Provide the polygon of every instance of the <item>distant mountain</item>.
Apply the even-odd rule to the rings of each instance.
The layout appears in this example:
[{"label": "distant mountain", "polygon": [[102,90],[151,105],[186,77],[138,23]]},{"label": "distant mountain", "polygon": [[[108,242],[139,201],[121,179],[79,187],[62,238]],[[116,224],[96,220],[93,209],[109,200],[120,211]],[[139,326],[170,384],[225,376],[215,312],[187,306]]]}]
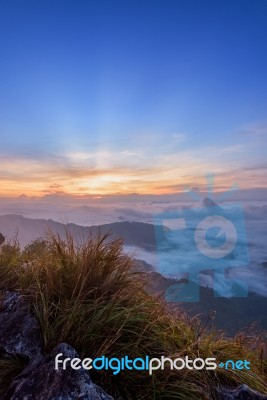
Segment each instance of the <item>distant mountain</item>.
[{"label": "distant mountain", "polygon": [[124,239],[125,245],[136,246],[151,251],[155,250],[156,246],[153,225],[139,222],[119,222],[96,226],[86,227],[78,225],[72,223],[64,224],[51,220],[27,218],[16,214],[0,215],[0,232],[8,238],[14,237],[16,234],[21,247],[23,247],[32,241],[38,238],[44,238],[49,231],[57,233],[63,238],[65,237],[66,229],[78,240],[86,239],[90,233],[95,234],[100,231],[102,233],[112,232],[112,237],[119,237]]},{"label": "distant mountain", "polygon": [[200,201],[202,207],[209,207],[218,206],[218,204],[212,199],[208,197],[205,197],[201,199],[201,203]]},{"label": "distant mountain", "polygon": [[[235,298],[215,297],[213,289],[206,287],[200,287],[200,298],[199,302],[191,303],[187,302],[175,303],[169,303],[170,307],[175,310],[179,309],[184,311],[191,317],[198,315],[203,324],[207,323],[208,318],[211,313],[215,312],[215,318],[209,322],[209,326],[213,325],[217,328],[222,329],[228,336],[233,336],[238,332],[242,330],[247,332],[252,326],[254,330],[267,332],[267,316],[266,312],[267,304],[267,298],[250,292],[246,298]],[[156,272],[151,265],[141,260],[135,260],[135,270],[147,272],[149,275],[147,290],[158,295],[165,297],[165,290],[174,284],[175,286],[186,282],[168,278]],[[197,284],[196,289],[197,292]]]}]

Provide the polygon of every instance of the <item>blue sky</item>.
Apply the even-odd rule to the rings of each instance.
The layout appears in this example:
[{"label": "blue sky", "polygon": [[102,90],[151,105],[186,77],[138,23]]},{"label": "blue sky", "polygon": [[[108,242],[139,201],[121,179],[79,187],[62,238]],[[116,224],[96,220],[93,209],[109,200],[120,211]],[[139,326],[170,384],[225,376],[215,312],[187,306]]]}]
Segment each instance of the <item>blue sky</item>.
[{"label": "blue sky", "polygon": [[168,192],[185,183],[197,185],[198,176],[212,171],[222,177],[221,186],[227,185],[233,179],[238,179],[240,186],[265,187],[265,155],[267,128],[267,2],[262,0],[252,1],[170,1],[140,1],[0,0],[0,120],[2,168],[1,193],[18,194],[23,189],[30,194],[45,193],[58,185],[59,190],[75,193],[152,192]]}]

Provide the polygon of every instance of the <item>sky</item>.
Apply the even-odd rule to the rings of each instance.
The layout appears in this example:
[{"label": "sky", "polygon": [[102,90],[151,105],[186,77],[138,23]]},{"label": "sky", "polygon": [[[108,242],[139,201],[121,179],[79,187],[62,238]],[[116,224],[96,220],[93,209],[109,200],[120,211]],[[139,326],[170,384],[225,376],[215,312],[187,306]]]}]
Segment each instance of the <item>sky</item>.
[{"label": "sky", "polygon": [[267,115],[267,2],[263,0],[221,0],[215,1],[201,0],[129,0],[125,1],[83,0],[0,0],[0,196],[42,196],[55,193],[79,196],[90,194],[100,196],[118,193],[165,194],[183,190],[185,186],[203,188],[206,174],[214,174],[216,178],[215,190],[222,191],[237,183],[242,189],[267,187],[266,173]]}]

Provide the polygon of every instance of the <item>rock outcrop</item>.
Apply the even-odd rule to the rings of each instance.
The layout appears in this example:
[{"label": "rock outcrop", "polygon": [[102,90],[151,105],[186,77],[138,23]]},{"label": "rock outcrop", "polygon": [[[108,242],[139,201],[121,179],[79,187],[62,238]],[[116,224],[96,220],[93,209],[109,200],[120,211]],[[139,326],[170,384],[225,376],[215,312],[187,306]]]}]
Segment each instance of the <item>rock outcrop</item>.
[{"label": "rock outcrop", "polygon": [[5,355],[11,355],[15,354],[19,356],[26,357],[31,360],[38,356],[42,353],[42,342],[40,328],[36,319],[32,314],[27,303],[20,294],[13,292],[6,292],[1,294],[0,303],[0,352]]},{"label": "rock outcrop", "polygon": [[28,365],[21,374],[14,379],[8,391],[3,400],[80,400],[112,400],[112,397],[108,395],[98,386],[93,383],[87,371],[83,369],[78,370],[74,370],[69,366],[64,370],[61,368],[55,371],[55,358],[58,353],[63,353],[62,359],[79,357],[76,352],[71,346],[64,344],[60,344],[46,357],[41,357]]},{"label": "rock outcrop", "polygon": [[261,394],[251,389],[247,386],[246,385],[242,385],[235,389],[230,389],[222,388],[217,390],[218,394],[218,400],[267,400],[267,396]]},{"label": "rock outcrop", "polygon": [[40,327],[37,320],[31,312],[29,306],[20,294],[8,291],[0,294],[0,351],[3,357],[19,356],[27,359],[29,362],[22,372],[14,379],[6,393],[0,397],[1,400],[114,400],[111,396],[107,395],[103,389],[92,382],[89,374],[85,369],[75,370],[69,366],[65,370],[61,369],[55,370],[55,358],[58,353],[63,353],[62,359],[79,357],[75,350],[67,344],[60,344],[48,355],[44,355],[42,344]]}]

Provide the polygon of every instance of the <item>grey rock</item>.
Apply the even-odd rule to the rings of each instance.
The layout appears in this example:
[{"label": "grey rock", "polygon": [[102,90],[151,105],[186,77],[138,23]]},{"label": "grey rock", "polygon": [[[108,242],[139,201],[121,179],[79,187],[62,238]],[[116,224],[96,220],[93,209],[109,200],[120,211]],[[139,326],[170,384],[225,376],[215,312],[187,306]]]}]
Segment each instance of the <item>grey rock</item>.
[{"label": "grey rock", "polygon": [[25,301],[21,295],[15,292],[8,292],[1,292],[0,311],[0,350],[3,355],[13,355],[15,354],[21,356],[26,357],[30,360],[41,354],[42,348],[42,342],[39,324],[37,320],[30,311],[29,305]]},{"label": "grey rock", "polygon": [[218,206],[218,204],[212,199],[208,197],[204,197],[201,201],[201,205],[204,207],[209,207]]},{"label": "grey rock", "polygon": [[233,389],[221,388],[217,390],[218,394],[218,400],[267,400],[267,396],[260,393],[251,389],[246,385],[242,385],[235,389]]},{"label": "grey rock", "polygon": [[93,383],[87,371],[83,369],[75,370],[71,368],[68,364],[66,369],[60,368],[55,371],[55,358],[58,353],[63,353],[61,359],[78,357],[76,351],[70,346],[63,343],[56,347],[49,355],[40,357],[25,368],[23,372],[14,379],[10,387],[3,400],[113,400],[113,398],[105,393],[104,390]]}]

